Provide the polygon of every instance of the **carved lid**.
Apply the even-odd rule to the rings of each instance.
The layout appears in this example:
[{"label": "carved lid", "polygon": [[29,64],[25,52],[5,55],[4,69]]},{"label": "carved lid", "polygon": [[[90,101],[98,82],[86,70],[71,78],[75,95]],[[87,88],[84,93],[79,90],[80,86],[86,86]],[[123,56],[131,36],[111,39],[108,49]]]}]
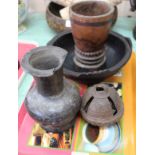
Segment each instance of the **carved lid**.
[{"label": "carved lid", "polygon": [[118,121],[122,117],[124,110],[123,104],[122,101],[117,92],[113,87],[109,87],[108,85],[101,83],[88,88],[82,99],[82,102],[81,113],[84,119],[89,123],[96,126],[103,126],[105,125],[114,123]]}]

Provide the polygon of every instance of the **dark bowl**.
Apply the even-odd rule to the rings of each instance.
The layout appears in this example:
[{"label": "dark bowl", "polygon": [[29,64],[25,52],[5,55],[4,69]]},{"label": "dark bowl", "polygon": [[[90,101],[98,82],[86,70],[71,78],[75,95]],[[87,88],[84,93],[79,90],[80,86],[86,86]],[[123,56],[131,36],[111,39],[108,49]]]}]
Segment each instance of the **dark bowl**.
[{"label": "dark bowl", "polygon": [[75,64],[73,60],[74,54],[74,43],[71,31],[67,31],[65,32],[60,33],[47,43],[47,45],[52,45],[60,47],[67,50],[68,54],[64,63],[64,74],[68,77],[82,81],[84,83],[90,84],[91,83],[96,83],[101,81],[105,78],[111,76],[119,71],[128,61],[131,55],[132,51],[132,45],[130,39],[123,36],[119,34],[111,31],[105,43],[105,46],[107,46],[107,50],[106,55],[107,59],[105,63],[99,68],[95,70],[84,69],[77,66]]},{"label": "dark bowl", "polygon": [[60,14],[59,11],[65,7],[63,6],[58,4],[52,1],[48,4],[48,5],[46,9],[46,19],[48,24],[50,28],[56,30],[54,31],[60,32],[66,30],[70,29],[66,27],[66,20],[62,19]]}]

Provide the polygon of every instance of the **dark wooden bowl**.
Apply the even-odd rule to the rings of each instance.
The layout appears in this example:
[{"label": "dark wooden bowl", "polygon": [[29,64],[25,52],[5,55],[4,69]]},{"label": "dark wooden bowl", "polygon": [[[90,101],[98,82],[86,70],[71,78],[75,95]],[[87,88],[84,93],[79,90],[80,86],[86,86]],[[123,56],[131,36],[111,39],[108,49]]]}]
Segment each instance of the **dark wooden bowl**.
[{"label": "dark wooden bowl", "polygon": [[56,30],[54,31],[60,32],[68,29],[70,28],[66,28],[66,20],[62,19],[60,15],[59,11],[65,7],[63,6],[58,4],[52,1],[51,1],[47,7],[46,10],[46,19],[48,24],[50,28]]},{"label": "dark wooden bowl", "polygon": [[68,54],[65,61],[64,66],[64,74],[68,77],[81,81],[88,84],[93,83],[97,83],[110,76],[111,76],[116,73],[127,63],[130,58],[132,51],[132,44],[130,39],[123,36],[119,34],[114,32],[110,32],[110,33],[107,40],[105,44],[106,45],[108,50],[106,54],[107,59],[105,63],[99,68],[95,70],[84,69],[77,66],[76,65],[73,60],[75,54],[74,53],[74,45],[75,45],[72,34],[70,31],[65,31],[67,32],[62,32],[60,33],[47,43],[47,45],[51,45],[60,47],[68,51]]}]

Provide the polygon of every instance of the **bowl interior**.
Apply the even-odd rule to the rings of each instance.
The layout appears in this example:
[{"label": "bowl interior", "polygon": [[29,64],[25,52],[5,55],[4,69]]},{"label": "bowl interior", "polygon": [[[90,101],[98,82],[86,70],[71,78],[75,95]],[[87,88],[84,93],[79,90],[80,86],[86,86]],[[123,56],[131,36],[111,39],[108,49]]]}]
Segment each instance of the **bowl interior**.
[{"label": "bowl interior", "polygon": [[59,59],[51,53],[50,53],[47,51],[40,51],[36,53],[32,53],[32,54],[29,59],[29,63],[34,69],[41,70],[49,70],[57,68],[60,64]]},{"label": "bowl interior", "polygon": [[92,70],[88,69],[81,68],[75,65],[74,60],[73,62],[74,54],[74,46],[75,46],[72,34],[69,30],[64,32],[60,33],[47,43],[47,45],[52,45],[60,47],[68,51],[68,52],[67,56],[63,65],[64,71],[64,75],[71,78],[78,80],[82,82],[90,85],[99,82],[108,77],[113,75],[119,71],[128,61],[131,55],[132,51],[130,40],[117,33],[113,32],[110,32],[108,38],[105,43],[104,45],[105,45],[107,49],[106,54],[106,62],[100,68]]},{"label": "bowl interior", "polygon": [[71,9],[74,13],[86,16],[97,16],[102,15],[108,12],[110,9],[109,5],[103,1],[84,1],[86,2],[81,2],[74,4],[71,8]]},{"label": "bowl interior", "polygon": [[[106,69],[106,70],[114,66],[118,63],[119,63],[122,58],[124,57],[125,53],[125,45],[120,41],[122,40],[116,39],[116,40],[114,39],[115,37],[111,35],[109,35],[108,39],[105,44],[107,47],[107,51],[106,55],[107,59],[105,63],[100,68],[93,70],[96,71],[102,70]],[[68,54],[64,64],[64,68],[68,68],[67,69],[75,72],[79,72],[83,73],[92,71],[92,70],[81,68],[75,65],[73,60],[74,54],[74,41],[71,33],[67,33],[69,34],[64,35],[61,37],[57,38],[57,40],[52,44],[55,46],[57,46],[67,50],[71,54]]]},{"label": "bowl interior", "polygon": [[90,124],[89,123],[86,129],[86,135],[89,141],[93,143],[93,141],[94,143],[96,139],[97,139],[99,135],[99,127],[95,126],[93,126]]},{"label": "bowl interior", "polygon": [[55,15],[56,16],[61,17],[60,13],[59,12],[60,10],[64,8],[64,6],[58,4],[53,2],[50,2],[48,7],[49,11]]}]

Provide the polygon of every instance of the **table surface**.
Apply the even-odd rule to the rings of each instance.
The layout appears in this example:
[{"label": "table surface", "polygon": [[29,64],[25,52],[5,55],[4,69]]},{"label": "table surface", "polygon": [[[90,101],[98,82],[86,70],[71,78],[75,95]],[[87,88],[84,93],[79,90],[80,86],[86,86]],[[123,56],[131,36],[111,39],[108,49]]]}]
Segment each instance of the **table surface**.
[{"label": "table surface", "polygon": [[[23,24],[26,28],[26,30],[18,34],[18,40],[20,41],[32,43],[36,44],[39,46],[43,46],[57,34],[55,31],[50,29],[47,24],[45,17],[45,15],[38,13],[33,13],[29,14],[24,24]],[[135,26],[136,22],[135,18],[131,17],[119,17],[115,25],[112,30],[113,31],[117,32],[125,36],[130,38],[132,42],[133,50],[136,51],[136,42],[134,38],[133,37],[133,29]],[[22,78],[22,80],[19,85],[18,87],[19,91],[18,96],[18,106],[20,107],[25,97],[33,79],[31,75],[25,74]]]}]

